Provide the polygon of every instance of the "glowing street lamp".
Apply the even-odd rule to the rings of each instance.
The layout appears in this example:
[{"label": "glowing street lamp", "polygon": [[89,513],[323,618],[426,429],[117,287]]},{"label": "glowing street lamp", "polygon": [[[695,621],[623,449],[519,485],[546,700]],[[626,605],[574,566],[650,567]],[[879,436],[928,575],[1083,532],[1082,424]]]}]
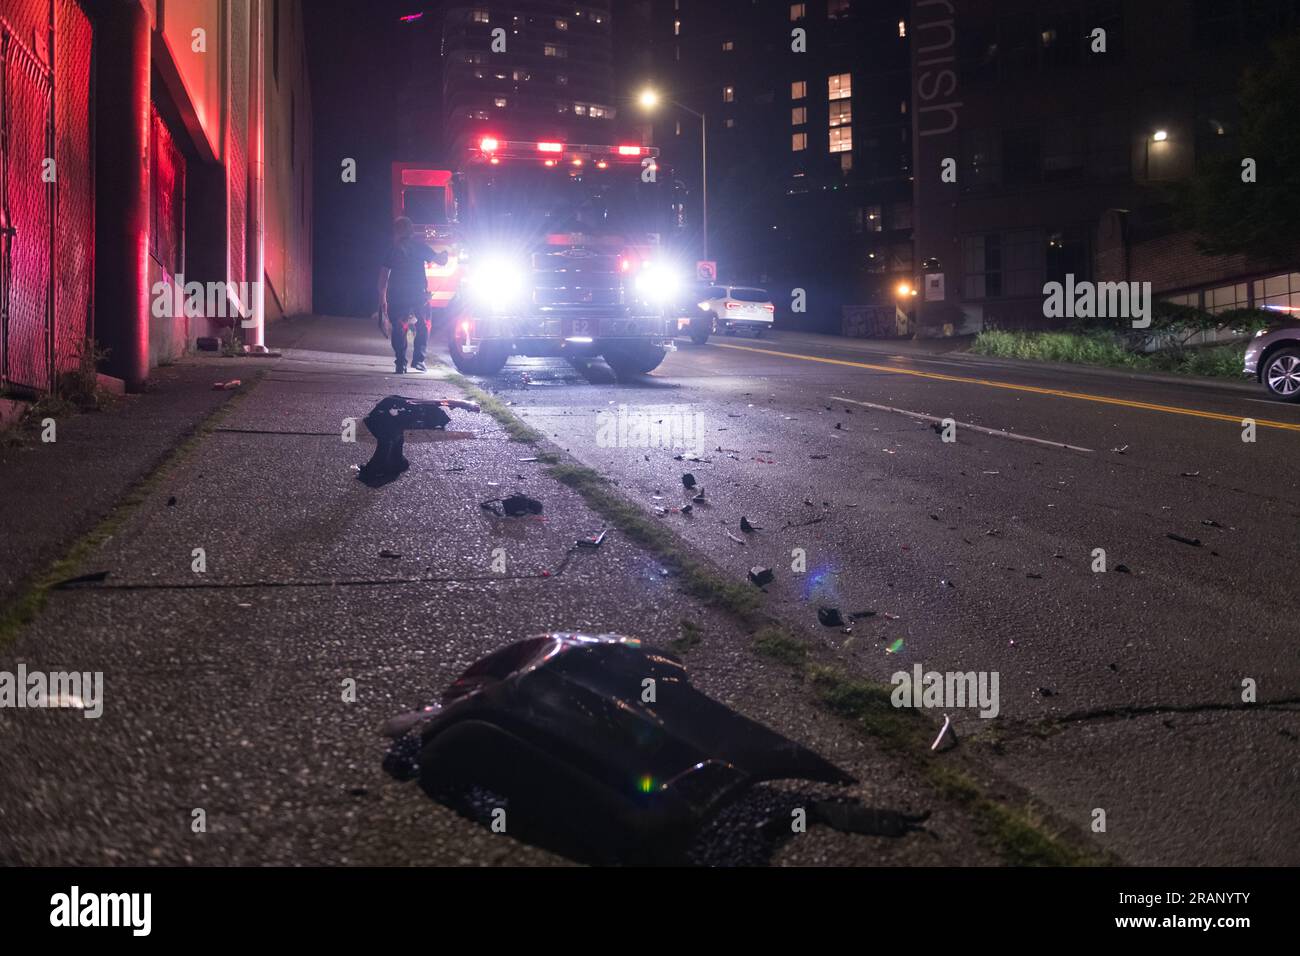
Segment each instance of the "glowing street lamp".
[{"label": "glowing street lamp", "polygon": [[702,205],[703,249],[703,259],[709,259],[708,242],[707,177],[707,121],[705,115],[673,100],[665,99],[657,90],[646,86],[637,97],[639,105],[647,112],[652,112],[665,102],[699,119],[701,124],[701,147],[702,151],[701,166],[702,187],[701,194]]}]

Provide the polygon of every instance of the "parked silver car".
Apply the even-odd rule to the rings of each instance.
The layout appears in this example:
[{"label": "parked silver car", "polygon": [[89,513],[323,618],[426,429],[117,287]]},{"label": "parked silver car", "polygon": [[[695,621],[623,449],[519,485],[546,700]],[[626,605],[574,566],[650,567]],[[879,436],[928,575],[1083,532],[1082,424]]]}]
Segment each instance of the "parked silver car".
[{"label": "parked silver car", "polygon": [[1243,373],[1261,382],[1274,397],[1287,402],[1300,402],[1300,325],[1290,325],[1285,327],[1260,330],[1250,342],[1246,350]]}]

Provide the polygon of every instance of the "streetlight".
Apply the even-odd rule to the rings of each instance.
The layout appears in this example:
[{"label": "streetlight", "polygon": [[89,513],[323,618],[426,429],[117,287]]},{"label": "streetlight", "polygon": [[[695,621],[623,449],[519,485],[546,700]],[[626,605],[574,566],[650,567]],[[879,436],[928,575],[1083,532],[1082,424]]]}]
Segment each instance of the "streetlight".
[{"label": "streetlight", "polygon": [[707,121],[704,113],[696,111],[676,101],[663,98],[654,88],[645,88],[638,96],[639,105],[648,112],[653,112],[663,101],[700,119],[702,156],[701,162],[702,194],[703,258],[709,260],[708,243],[707,182]]}]

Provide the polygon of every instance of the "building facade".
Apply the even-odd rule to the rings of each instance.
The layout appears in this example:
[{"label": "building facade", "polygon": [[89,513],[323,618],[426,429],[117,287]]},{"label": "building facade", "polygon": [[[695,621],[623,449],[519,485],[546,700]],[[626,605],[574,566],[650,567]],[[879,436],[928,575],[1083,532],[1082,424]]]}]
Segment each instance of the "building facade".
[{"label": "building facade", "polygon": [[1235,154],[1239,119],[1238,88],[1246,67],[1267,60],[1269,40],[1300,28],[1300,6],[1290,0],[1152,0],[1140,4],[1109,0],[1066,0],[1050,4],[1020,0],[913,0],[908,26],[912,36],[915,163],[915,210],[919,332],[925,336],[969,333],[988,328],[1040,328],[1061,323],[1043,315],[1043,285],[1073,275],[1076,280],[1150,282],[1157,297],[1214,311],[1291,301],[1300,281],[1300,262],[1259,262],[1244,256],[1203,256],[1192,236],[1177,229],[1167,187],[1191,176],[1202,158]]},{"label": "building facade", "polygon": [[[153,367],[193,348],[198,337],[219,336],[234,326],[245,344],[260,345],[268,320],[311,310],[311,111],[299,0],[4,0],[0,4],[6,84],[3,184],[7,222],[3,252],[3,389],[19,393],[49,392],[76,364],[87,339],[108,351],[106,370],[134,388],[143,385]],[[53,176],[34,158],[54,159]]]},{"label": "building facade", "polygon": [[702,165],[707,155],[709,248],[721,280],[763,284],[772,293],[782,325],[837,332],[843,327],[845,306],[868,306],[896,331],[894,306],[900,284],[912,279],[911,134],[906,0],[782,2],[767,0],[650,0],[652,68],[642,83],[662,90],[668,102],[653,118],[652,139],[693,195],[691,221],[701,224],[704,203]]},{"label": "building facade", "polygon": [[607,142],[612,133],[619,110],[615,100],[613,26],[610,0],[480,0],[476,3],[450,6],[443,13],[441,24],[443,147],[453,155],[466,144],[484,135],[501,135],[503,129],[522,139],[556,139],[574,142]]}]

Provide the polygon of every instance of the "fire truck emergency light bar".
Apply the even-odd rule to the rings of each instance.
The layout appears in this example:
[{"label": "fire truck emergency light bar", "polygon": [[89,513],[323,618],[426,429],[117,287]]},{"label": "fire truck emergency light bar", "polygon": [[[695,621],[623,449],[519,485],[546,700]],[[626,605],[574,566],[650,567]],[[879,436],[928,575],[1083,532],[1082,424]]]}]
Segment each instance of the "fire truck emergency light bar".
[{"label": "fire truck emergency light bar", "polygon": [[561,156],[575,161],[597,159],[603,163],[609,160],[640,161],[643,157],[658,158],[659,148],[635,145],[583,144],[568,144],[552,141],[503,141],[493,137],[484,137],[477,143],[477,152],[483,157],[495,162],[501,159],[514,159],[535,158],[541,155],[553,158],[547,160],[548,164],[554,164],[555,158]]}]

